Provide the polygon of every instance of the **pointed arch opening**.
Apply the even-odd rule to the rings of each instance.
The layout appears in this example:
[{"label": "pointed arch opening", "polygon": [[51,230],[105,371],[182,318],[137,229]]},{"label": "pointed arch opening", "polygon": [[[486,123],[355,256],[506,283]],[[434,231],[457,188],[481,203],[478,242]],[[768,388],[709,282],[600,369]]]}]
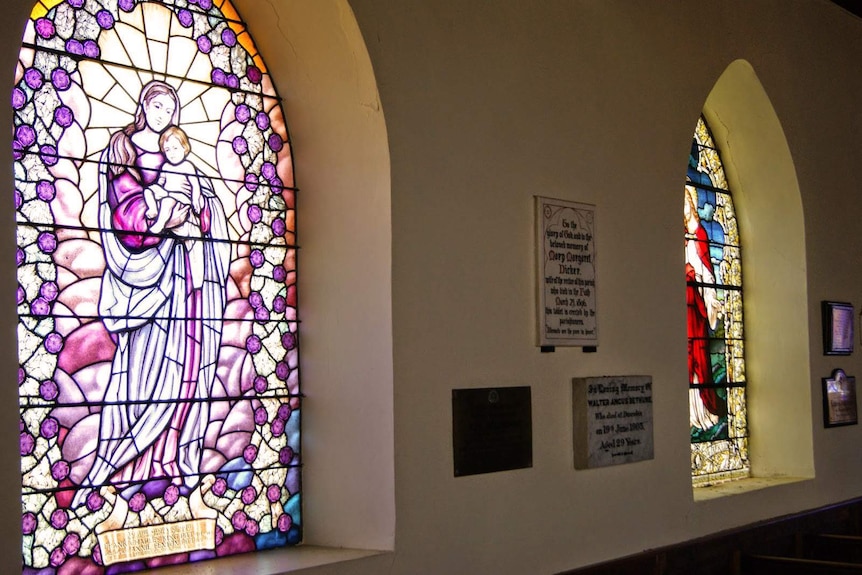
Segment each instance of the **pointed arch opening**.
[{"label": "pointed arch opening", "polygon": [[790,149],[777,115],[753,68],[747,61],[738,60],[731,63],[718,80],[705,102],[703,114],[712,131],[716,147],[721,150],[727,181],[737,209],[739,235],[745,242],[741,254],[745,285],[745,341],[747,392],[750,471],[753,478],[806,478],[814,475],[809,353],[809,316],[806,273],[805,230],[801,196]]}]

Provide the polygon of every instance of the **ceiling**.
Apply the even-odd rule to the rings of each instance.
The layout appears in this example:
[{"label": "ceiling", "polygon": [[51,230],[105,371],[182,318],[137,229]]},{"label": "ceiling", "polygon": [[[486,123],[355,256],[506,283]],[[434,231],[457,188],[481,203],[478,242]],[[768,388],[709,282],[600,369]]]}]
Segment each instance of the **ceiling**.
[{"label": "ceiling", "polygon": [[840,6],[859,17],[862,17],[862,0],[831,0],[836,4]]}]

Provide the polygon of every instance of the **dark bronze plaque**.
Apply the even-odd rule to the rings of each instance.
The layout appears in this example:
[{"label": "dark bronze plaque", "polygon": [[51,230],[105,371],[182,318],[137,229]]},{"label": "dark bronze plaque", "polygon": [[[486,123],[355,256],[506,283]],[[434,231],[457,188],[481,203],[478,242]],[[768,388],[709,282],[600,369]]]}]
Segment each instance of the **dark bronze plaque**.
[{"label": "dark bronze plaque", "polygon": [[452,390],[453,425],[454,476],[461,476],[532,467],[532,443],[531,392],[530,387],[507,387],[503,388],[459,389]]}]

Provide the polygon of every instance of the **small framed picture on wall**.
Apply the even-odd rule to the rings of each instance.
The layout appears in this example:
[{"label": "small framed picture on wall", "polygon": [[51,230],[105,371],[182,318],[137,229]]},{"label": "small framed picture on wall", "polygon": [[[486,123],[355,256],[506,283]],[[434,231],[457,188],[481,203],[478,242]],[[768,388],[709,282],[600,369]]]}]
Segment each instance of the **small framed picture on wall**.
[{"label": "small framed picture on wall", "polygon": [[855,316],[853,304],[842,302],[822,301],[824,355],[850,355],[854,348],[854,328]]}]

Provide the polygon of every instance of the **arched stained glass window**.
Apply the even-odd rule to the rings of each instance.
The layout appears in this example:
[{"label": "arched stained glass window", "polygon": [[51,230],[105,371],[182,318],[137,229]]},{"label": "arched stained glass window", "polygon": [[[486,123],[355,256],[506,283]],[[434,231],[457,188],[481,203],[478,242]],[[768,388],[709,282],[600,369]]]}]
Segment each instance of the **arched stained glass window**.
[{"label": "arched stained glass window", "polygon": [[25,573],[117,573],[297,543],[301,540],[299,436],[300,400],[297,328],[295,194],[291,149],[279,98],[246,27],[228,0],[42,0],[36,3],[25,32],[13,89],[15,202],[17,207],[20,429]]},{"label": "arched stained glass window", "polygon": [[684,208],[687,299],[688,362],[690,397],[691,466],[694,485],[702,485],[749,476],[743,328],[743,301],[740,239],[735,209],[720,156],[705,120],[700,117],[693,140],[686,179]]}]

